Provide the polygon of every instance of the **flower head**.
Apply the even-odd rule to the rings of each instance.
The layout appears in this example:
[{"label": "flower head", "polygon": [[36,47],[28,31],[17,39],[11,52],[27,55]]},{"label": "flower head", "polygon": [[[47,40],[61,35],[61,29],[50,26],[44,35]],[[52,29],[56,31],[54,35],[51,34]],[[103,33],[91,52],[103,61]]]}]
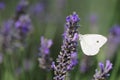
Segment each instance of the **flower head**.
[{"label": "flower head", "polygon": [[28,1],[26,0],[20,0],[20,1],[17,7],[16,8],[16,12],[19,13],[24,13],[24,11],[28,5]]},{"label": "flower head", "polygon": [[59,53],[56,63],[57,61],[57,65],[56,66],[54,61],[52,64],[52,68],[54,69],[54,73],[55,75],[54,80],[64,80],[67,72],[71,70],[77,63],[77,49],[78,33],[78,27],[79,27],[77,23],[78,23],[80,19],[76,13],[74,11],[74,13],[66,18],[66,23],[64,32],[63,37],[63,44],[61,47],[60,55]]},{"label": "flower head", "polygon": [[106,80],[106,79],[109,75],[109,73],[112,68],[112,63],[108,60],[106,60],[106,65],[104,65],[104,64],[100,62],[99,64],[100,70],[98,71],[97,69],[95,75],[93,76],[94,78],[94,80]]},{"label": "flower head", "polygon": [[0,2],[0,10],[3,10],[5,7],[5,3],[4,2]]},{"label": "flower head", "polygon": [[92,14],[91,16],[90,14],[90,22],[93,26],[94,23],[95,25],[98,19],[98,16],[96,14]]},{"label": "flower head", "polygon": [[107,50],[106,55],[107,59],[109,59],[113,57],[116,51],[116,50],[118,47],[120,43],[120,25],[115,25],[110,29],[108,37]]},{"label": "flower head", "polygon": [[50,58],[50,51],[49,50],[52,45],[52,40],[45,39],[42,35],[41,40],[41,45],[39,49],[40,53],[39,54],[38,62],[39,60],[39,66],[43,69],[47,69],[48,71],[51,67],[52,62],[52,58]]},{"label": "flower head", "polygon": [[14,22],[13,26],[14,24],[14,30],[16,34],[14,35],[15,39],[14,43],[15,42],[14,46],[15,45],[17,47],[21,47],[22,48],[23,46],[23,49],[26,45],[26,40],[27,38],[32,32],[33,27],[32,24],[29,14],[27,12],[28,1],[26,0],[20,0],[20,1],[17,6],[16,8],[16,12],[14,18],[13,17]]},{"label": "flower head", "polygon": [[3,61],[3,55],[4,54],[0,53],[0,65]]},{"label": "flower head", "polygon": [[13,30],[12,26],[13,24],[13,20],[10,19],[10,20],[5,21],[2,26],[0,31],[0,35],[2,40],[1,43],[2,50],[3,54],[5,50],[5,52],[9,50],[9,53],[11,49],[12,51],[12,45],[11,47],[12,42],[12,38],[14,33]]},{"label": "flower head", "polygon": [[118,25],[114,25],[110,30],[110,32],[112,35],[118,37],[116,36],[120,36],[120,26]]},{"label": "flower head", "polygon": [[28,15],[24,15],[20,16],[19,20],[15,22],[15,26],[18,30],[19,33],[20,31],[21,35],[23,33],[25,35],[30,31],[32,27],[31,22],[31,21]]},{"label": "flower head", "polygon": [[38,3],[34,5],[33,5],[30,10],[31,13],[33,13],[33,15],[38,15],[44,11],[44,4],[42,3]]}]

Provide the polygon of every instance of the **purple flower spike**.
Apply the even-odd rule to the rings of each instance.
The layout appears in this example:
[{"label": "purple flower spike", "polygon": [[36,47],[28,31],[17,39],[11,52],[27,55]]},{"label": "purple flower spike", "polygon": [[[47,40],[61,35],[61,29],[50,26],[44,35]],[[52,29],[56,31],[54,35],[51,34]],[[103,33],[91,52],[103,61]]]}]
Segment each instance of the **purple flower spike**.
[{"label": "purple flower spike", "polygon": [[2,26],[0,31],[0,35],[2,39],[2,43],[1,41],[2,47],[1,45],[2,49],[2,53],[7,52],[5,51],[9,51],[9,53],[12,49],[12,45],[11,47],[12,43],[12,37],[14,32],[13,31],[12,24],[13,26],[13,20],[7,20],[9,21],[5,21]]},{"label": "purple flower spike", "polygon": [[55,74],[54,80],[65,80],[66,73],[74,68],[74,66],[78,63],[77,60],[77,49],[78,33],[78,23],[80,19],[76,13],[74,11],[74,13],[66,18],[66,22],[65,29],[63,35],[64,36],[63,39],[63,46],[62,44],[61,49],[60,54],[59,54],[56,62],[57,62],[57,64],[56,66],[54,62],[54,64],[52,64],[53,69],[54,67],[54,76]]},{"label": "purple flower spike", "polygon": [[115,36],[120,36],[120,26],[118,25],[116,25],[110,29],[110,33]]},{"label": "purple flower spike", "polygon": [[4,2],[0,2],[0,10],[3,10],[5,7],[5,3]]},{"label": "purple flower spike", "polygon": [[32,31],[32,25],[30,17],[27,15],[21,15],[21,17],[20,15],[18,19],[15,23],[14,21],[15,28],[17,35],[18,38],[16,38],[20,41],[24,42],[27,37]]},{"label": "purple flower spike", "polygon": [[11,20],[9,20],[3,23],[2,33],[6,36],[10,34],[10,30],[13,23],[13,21]]},{"label": "purple flower spike", "polygon": [[92,80],[106,80],[106,79],[109,75],[109,73],[112,68],[112,63],[108,60],[106,60],[106,64],[104,68],[104,64],[100,62],[100,64],[99,62],[100,71],[96,70],[96,72],[94,76],[94,79]]},{"label": "purple flower spike", "polygon": [[38,15],[44,11],[44,4],[42,3],[37,3],[30,8],[30,12],[34,14],[32,15]]},{"label": "purple flower spike", "polygon": [[96,14],[92,14],[91,16],[90,14],[90,22],[91,24],[95,24],[97,22],[98,16]]},{"label": "purple flower spike", "polygon": [[3,55],[4,54],[0,53],[0,65],[3,61]]},{"label": "purple flower spike", "polygon": [[108,38],[107,50],[106,55],[107,59],[111,59],[115,54],[118,47],[119,49],[120,39],[120,25],[114,25],[110,30]]},{"label": "purple flower spike", "polygon": [[20,29],[21,32],[26,33],[30,31],[31,29],[31,21],[28,15],[22,15],[24,16],[20,16],[19,20],[17,22],[16,20],[15,27]]},{"label": "purple flower spike", "polygon": [[41,45],[39,49],[40,50],[39,57],[38,59],[40,68],[49,70],[50,68],[51,70],[51,64],[54,64],[52,62],[52,58],[50,58],[50,53],[49,49],[52,45],[52,40],[45,39],[42,35],[41,40]]},{"label": "purple flower spike", "polygon": [[19,13],[23,13],[26,8],[28,5],[28,4],[27,0],[20,0],[20,1],[17,7],[16,8],[16,12]]}]

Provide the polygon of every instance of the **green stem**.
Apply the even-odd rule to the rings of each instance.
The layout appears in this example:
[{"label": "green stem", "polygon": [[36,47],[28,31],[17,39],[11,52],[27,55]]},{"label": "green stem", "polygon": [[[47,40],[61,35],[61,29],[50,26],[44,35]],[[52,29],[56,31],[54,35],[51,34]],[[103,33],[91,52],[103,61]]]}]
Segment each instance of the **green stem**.
[{"label": "green stem", "polygon": [[66,73],[65,80],[70,80],[69,77],[69,73]]},{"label": "green stem", "polygon": [[[51,78],[51,72],[46,72],[47,76],[46,80],[51,80],[52,76]],[[52,80],[53,80],[53,79],[52,78]]]},{"label": "green stem", "polygon": [[120,52],[116,54],[118,54],[118,55],[115,61],[116,61],[115,64],[112,65],[114,66],[113,69],[112,73],[110,79],[111,80],[115,80],[117,75],[118,69],[119,71],[120,64],[119,60],[120,61],[119,55],[120,57]]}]

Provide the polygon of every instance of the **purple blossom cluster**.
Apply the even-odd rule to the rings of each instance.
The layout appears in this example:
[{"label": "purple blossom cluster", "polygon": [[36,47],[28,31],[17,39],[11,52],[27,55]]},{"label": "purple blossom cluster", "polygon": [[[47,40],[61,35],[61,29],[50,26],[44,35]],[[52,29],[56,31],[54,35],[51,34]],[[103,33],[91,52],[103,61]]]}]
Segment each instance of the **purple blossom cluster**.
[{"label": "purple blossom cluster", "polygon": [[5,3],[4,2],[0,2],[0,10],[4,10],[5,8]]},{"label": "purple blossom cluster", "polygon": [[3,53],[0,53],[0,65],[3,61]]},{"label": "purple blossom cluster", "polygon": [[17,6],[16,9],[16,16],[14,17],[18,18],[21,14],[26,14],[27,9],[28,5],[28,1],[26,0],[20,0],[20,1]]},{"label": "purple blossom cluster", "polygon": [[50,50],[49,50],[53,43],[52,44],[52,40],[49,39],[49,40],[45,38],[42,36],[41,39],[41,44],[39,50],[40,51],[39,54],[39,58],[38,59],[40,68],[48,70],[51,69],[52,59],[51,57],[50,59]]},{"label": "purple blossom cluster", "polygon": [[30,11],[31,15],[40,16],[39,14],[43,13],[44,11],[44,4],[39,2],[40,3],[37,3],[35,4],[30,7]]},{"label": "purple blossom cluster", "polygon": [[120,25],[115,25],[110,29],[108,37],[107,49],[106,56],[107,59],[111,59],[115,54],[116,50],[117,50],[120,43]]},{"label": "purple blossom cluster", "polygon": [[109,75],[110,77],[110,74],[109,73],[112,68],[112,64],[113,65],[109,60],[106,60],[106,65],[104,65],[104,64],[100,62],[99,65],[100,69],[99,72],[96,68],[96,72],[93,77],[95,78],[92,80],[106,80]]},{"label": "purple blossom cluster", "polygon": [[66,18],[65,33],[64,31],[63,38],[63,44],[61,47],[60,55],[59,53],[56,63],[57,61],[57,65],[56,66],[54,61],[52,64],[52,68],[54,69],[54,76],[55,74],[54,80],[64,80],[66,76],[66,73],[72,69],[77,63],[77,48],[78,42],[77,44],[78,38],[78,26],[79,28],[78,23],[80,20],[80,19],[76,13],[74,11],[74,13]]},{"label": "purple blossom cluster", "polygon": [[116,42],[119,43],[120,42],[119,38],[120,40],[120,25],[114,25],[110,30],[110,35],[113,36]]},{"label": "purple blossom cluster", "polygon": [[18,5],[16,9],[16,13],[14,18],[14,22],[15,30],[17,34],[17,38],[21,41],[24,41],[29,33],[31,32],[32,28],[31,20],[28,14],[27,15],[27,10],[28,2],[25,0],[21,0]]},{"label": "purple blossom cluster", "polygon": [[[20,3],[18,4],[14,18],[7,20],[9,21],[4,22],[4,23],[1,28],[0,34],[2,37],[2,42],[1,40],[2,46],[1,44],[2,50],[2,52],[6,51],[10,52],[14,49],[18,47],[23,47],[25,43],[27,36],[31,33],[32,29],[32,26],[30,18],[26,11],[28,5],[26,1],[27,0],[20,0]],[[18,9],[19,6],[19,11]]]},{"label": "purple blossom cluster", "polygon": [[32,30],[32,26],[33,28],[29,14],[27,13],[28,1],[26,0],[20,0],[20,1],[17,6],[16,8],[16,12],[14,18],[13,17],[14,24],[13,22],[14,29],[14,33],[16,34],[13,35],[14,39],[14,44],[12,44],[16,47],[14,48],[21,48],[26,46],[26,41],[27,37],[31,34]]},{"label": "purple blossom cluster", "polygon": [[42,0],[44,1],[39,1],[36,3],[31,5],[29,9],[29,12],[32,18],[33,16],[34,19],[38,19],[39,22],[43,22],[47,20],[46,19],[47,15],[45,15],[50,13],[46,12],[47,6],[48,6],[47,3],[48,5],[47,1]]},{"label": "purple blossom cluster", "polygon": [[12,26],[13,26],[13,20],[10,19],[10,20],[4,22],[2,26],[0,32],[1,40],[0,44],[1,43],[0,47],[2,48],[1,52],[3,53],[7,51],[9,51],[10,53],[12,46],[11,47],[12,43],[13,35],[14,34]]},{"label": "purple blossom cluster", "polygon": [[31,21],[28,15],[21,15],[17,21],[16,20],[15,25],[16,32],[17,34],[18,32],[17,37],[20,41],[24,40],[28,35],[30,31],[31,33],[32,26]]},{"label": "purple blossom cluster", "polygon": [[[25,59],[27,60],[23,60],[23,66],[21,66],[22,61],[20,60],[20,56],[17,54],[14,53],[19,53],[21,49],[21,48],[25,48],[27,43],[26,40],[31,32],[32,28],[32,25],[31,20],[27,12],[27,8],[28,4],[27,5],[26,0],[21,0],[17,7],[17,8],[15,12],[14,17],[11,18],[6,21],[1,25],[0,26],[0,49],[1,47],[0,52],[0,64],[6,64],[6,61],[8,60],[8,61],[9,64],[9,60],[14,63],[16,64],[12,64],[12,67],[14,67],[14,71],[13,71],[9,74],[16,74],[14,75],[18,76],[24,71],[22,70],[27,71],[28,71],[32,69],[33,68],[33,64],[31,60]],[[9,68],[9,66],[7,65],[4,66],[8,66],[4,69],[8,69],[8,68],[11,69],[11,67]],[[6,55],[7,55],[10,54],[12,54],[10,55],[9,55],[8,59],[7,58],[6,59]],[[1,9],[1,2],[0,4],[0,11]],[[15,55],[11,55],[13,54]],[[1,71],[0,73],[1,75]]]}]

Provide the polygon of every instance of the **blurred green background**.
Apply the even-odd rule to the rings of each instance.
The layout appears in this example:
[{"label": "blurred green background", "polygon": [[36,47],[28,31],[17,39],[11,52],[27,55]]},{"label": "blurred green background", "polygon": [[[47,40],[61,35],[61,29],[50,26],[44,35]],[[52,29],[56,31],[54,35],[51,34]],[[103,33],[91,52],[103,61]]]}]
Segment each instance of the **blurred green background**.
[{"label": "blurred green background", "polygon": [[[49,39],[53,39],[53,44],[51,48],[50,49],[50,54],[54,61],[55,61],[59,53],[62,43],[62,35],[64,31],[64,25],[66,21],[66,16],[71,15],[74,11],[79,15],[80,19],[79,25],[80,23],[79,33],[83,34],[92,33],[97,33],[105,36],[109,38],[110,32],[109,33],[110,28],[117,24],[119,25],[120,23],[120,0],[28,0],[29,5],[28,5],[26,13],[31,16],[30,17],[33,26],[33,30],[32,35],[28,36],[27,39],[27,47],[20,49],[14,53],[12,54],[7,54],[2,53],[3,55],[3,61],[0,65],[0,80],[53,80],[53,70],[49,71],[42,69],[39,67],[38,58],[37,54],[39,53],[38,49],[40,46],[40,37],[43,36]],[[110,74],[109,80],[120,80],[120,57],[119,59],[120,53],[120,49],[118,44],[117,47],[113,53],[112,57],[108,58],[107,55],[110,55],[107,50],[108,50],[109,46],[106,46],[110,43],[107,43],[106,45],[102,47],[98,55],[92,57],[88,57],[83,54],[79,45],[78,49],[78,53],[79,63],[75,68],[75,69],[70,72],[70,76],[69,74],[70,80],[91,80],[95,72],[95,70],[98,66],[98,62],[103,61],[101,62],[105,62],[106,59],[110,59],[110,60],[113,64],[113,68]],[[4,2],[5,4],[5,8],[0,10],[0,26],[2,26],[3,22],[14,17],[16,8],[20,1],[18,0],[1,0],[0,2]],[[85,72],[80,70],[81,63],[85,61],[86,63],[88,68]],[[38,12],[34,10],[35,5],[38,5],[36,4],[40,4],[39,9],[38,7]],[[24,63],[29,65],[30,69],[26,70],[25,71]]]}]

